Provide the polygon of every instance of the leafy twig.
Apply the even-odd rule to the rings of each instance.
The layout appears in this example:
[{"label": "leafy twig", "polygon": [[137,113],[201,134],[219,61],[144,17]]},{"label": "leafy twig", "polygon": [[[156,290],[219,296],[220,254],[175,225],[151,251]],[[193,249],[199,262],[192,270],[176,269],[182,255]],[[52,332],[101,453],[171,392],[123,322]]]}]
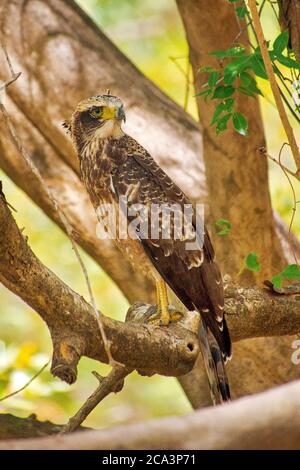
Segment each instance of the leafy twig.
[{"label": "leafy twig", "polygon": [[279,90],[273,70],[272,64],[266,44],[262,27],[255,0],[248,0],[249,9],[250,9],[253,21],[253,25],[255,29],[263,60],[270,83],[272,91],[279,114],[289,142],[296,165],[297,169],[296,174],[300,174],[300,155],[298,146],[294,135],[293,130],[290,124],[280,95]]},{"label": "leafy twig", "polygon": [[[183,75],[184,75],[185,79],[185,87],[184,100],[183,107],[186,112],[187,110],[190,92],[190,87],[193,86],[193,82],[190,78],[191,65],[190,64],[189,57],[185,55],[183,56],[174,57],[170,56],[169,58]],[[187,62],[186,67],[186,71],[177,61],[178,59],[182,59],[185,58]]]},{"label": "leafy twig", "polygon": [[288,181],[292,191],[293,199],[292,215],[289,226],[288,233],[288,240],[291,251],[292,251],[295,262],[298,266],[298,262],[296,254],[293,248],[293,245],[291,241],[291,233],[294,220],[297,208],[297,203],[295,191],[289,175],[285,168],[282,166],[281,159],[283,149],[287,143],[284,143],[281,148],[279,154],[279,163]]},{"label": "leafy twig", "polygon": [[[294,172],[280,162],[274,157],[272,155],[268,154],[265,147],[261,147],[259,150],[260,154],[263,155],[264,155],[273,162],[279,166],[280,166],[280,168],[290,175],[294,177],[300,181],[300,175],[299,175],[295,172]],[[286,142],[285,145],[288,145]]]}]

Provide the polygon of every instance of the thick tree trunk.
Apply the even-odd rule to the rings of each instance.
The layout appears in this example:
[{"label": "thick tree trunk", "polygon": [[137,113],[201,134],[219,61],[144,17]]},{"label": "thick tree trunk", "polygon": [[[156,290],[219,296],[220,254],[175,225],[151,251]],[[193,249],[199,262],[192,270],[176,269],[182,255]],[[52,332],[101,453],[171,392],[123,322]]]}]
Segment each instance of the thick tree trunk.
[{"label": "thick tree trunk", "polygon": [[278,0],[279,11],[280,17],[280,21],[282,30],[288,30],[290,39],[290,45],[293,49],[295,53],[297,59],[300,63],[300,0]]},{"label": "thick tree trunk", "polygon": [[[223,218],[229,220],[233,226],[232,235],[223,239],[221,243],[216,243],[217,254],[224,270],[233,276],[237,276],[248,253],[256,251],[262,263],[262,271],[255,276],[256,281],[267,279],[277,269],[281,269],[283,260],[281,247],[276,233],[268,185],[268,160],[259,156],[259,147],[265,147],[264,130],[258,100],[237,93],[236,102],[237,109],[247,117],[249,124],[249,137],[245,138],[231,129],[225,132],[220,137],[216,135],[215,127],[210,125],[216,103],[199,96],[197,100],[202,132],[204,149],[203,156],[205,163],[207,187],[212,221]],[[199,91],[206,80],[205,74],[199,73],[200,66],[208,65],[219,68],[218,59],[209,55],[211,51],[230,48],[237,37],[239,43],[247,44],[247,30],[239,36],[241,27],[238,22],[232,5],[226,0],[216,0],[210,3],[208,9],[206,0],[177,0],[178,7],[183,20],[190,49],[190,58],[194,74],[196,91]],[[253,282],[253,276],[249,271],[245,271],[241,280]]]},{"label": "thick tree trunk", "polygon": [[[127,112],[128,131],[144,145],[171,176],[193,200],[206,200],[204,165],[202,155],[202,137],[197,124],[190,117],[138,71],[95,26],[71,0],[28,0],[25,4],[20,0],[12,2],[0,0],[1,39],[6,45],[16,71],[23,71],[20,79],[8,89],[7,106],[22,140],[38,167],[46,183],[50,187],[73,227],[76,239],[107,272],[130,300],[151,300],[152,285],[134,273],[113,245],[100,242],[96,236],[96,220],[88,198],[78,176],[78,165],[70,141],[61,126],[61,122],[70,115],[79,100],[90,95],[103,92],[108,88],[123,99]],[[45,190],[37,182],[15,149],[1,120],[0,165],[7,173],[54,221],[58,223],[58,216],[47,197]],[[231,374],[232,383],[241,382],[245,373],[251,382],[251,391],[255,391],[257,384],[257,367],[262,369],[262,364],[255,364],[251,373],[244,369]],[[286,376],[290,379],[297,376],[297,369],[279,355],[280,340],[277,347],[270,350],[274,357],[279,357],[280,371],[288,369]],[[264,374],[263,388],[278,382],[278,376],[275,363],[273,375]],[[2,54],[0,60],[0,79],[6,79],[10,74]],[[245,386],[241,390],[237,388],[236,394],[245,394]],[[287,237],[283,230],[283,240],[286,245]],[[189,393],[188,385],[185,389]]]},{"label": "thick tree trunk", "polygon": [[[247,283],[267,279],[274,270],[280,270],[283,262],[282,249],[279,242],[280,230],[275,229],[277,216],[273,214],[269,193],[267,160],[259,156],[258,148],[265,145],[264,133],[258,100],[240,95],[237,99],[237,108],[246,115],[249,122],[249,137],[245,138],[230,130],[223,133],[221,137],[217,136],[214,127],[210,126],[215,104],[200,97],[197,100],[203,139],[203,157],[205,162],[208,197],[212,219],[227,218],[233,225],[232,235],[223,238],[221,243],[215,238],[215,245],[218,257],[221,260],[224,272],[230,272],[235,277],[240,270],[246,255],[253,251],[259,255],[263,268],[258,275],[251,275],[250,271],[244,271],[243,276],[239,276],[239,282]],[[217,59],[209,55],[211,51],[230,48],[241,31],[232,5],[226,0],[216,0],[208,5],[205,0],[177,0],[178,8],[183,20],[190,49],[190,57],[193,68],[197,92],[205,81],[203,74],[199,74],[199,68],[205,65],[218,66]],[[234,397],[263,390],[272,384],[285,382],[299,375],[298,369],[290,361],[292,337],[284,338],[261,338],[244,341],[235,345],[233,359],[227,367]],[[203,373],[201,378],[201,365],[198,359],[197,367],[188,376],[189,383],[193,383],[204,393],[197,395],[197,407],[208,402],[204,386],[205,377]],[[238,42],[247,44],[247,31],[238,37]]]}]

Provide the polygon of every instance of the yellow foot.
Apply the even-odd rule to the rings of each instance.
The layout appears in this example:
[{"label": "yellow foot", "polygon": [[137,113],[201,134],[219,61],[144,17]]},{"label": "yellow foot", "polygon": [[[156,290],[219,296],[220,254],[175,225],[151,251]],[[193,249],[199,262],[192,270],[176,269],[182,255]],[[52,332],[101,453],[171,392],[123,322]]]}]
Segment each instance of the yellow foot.
[{"label": "yellow foot", "polygon": [[176,322],[182,319],[183,315],[183,313],[175,310],[173,306],[168,306],[168,311],[163,313],[159,308],[156,313],[151,316],[148,321],[151,325],[152,324],[160,326],[166,326],[171,322]]},{"label": "yellow foot", "polygon": [[150,317],[148,322],[151,324],[157,325],[160,326],[167,326],[171,320],[170,316],[168,312],[164,312],[164,313],[159,309],[158,308],[157,312]]},{"label": "yellow foot", "polygon": [[172,322],[176,322],[181,320],[184,315],[182,312],[177,311],[173,310],[174,311],[170,311],[170,317]]},{"label": "yellow foot", "polygon": [[183,315],[182,313],[175,311],[174,307],[169,306],[168,302],[167,289],[165,282],[161,279],[156,280],[157,304],[157,312],[149,318],[149,322],[161,326],[166,326],[172,321],[177,321],[181,319]]}]

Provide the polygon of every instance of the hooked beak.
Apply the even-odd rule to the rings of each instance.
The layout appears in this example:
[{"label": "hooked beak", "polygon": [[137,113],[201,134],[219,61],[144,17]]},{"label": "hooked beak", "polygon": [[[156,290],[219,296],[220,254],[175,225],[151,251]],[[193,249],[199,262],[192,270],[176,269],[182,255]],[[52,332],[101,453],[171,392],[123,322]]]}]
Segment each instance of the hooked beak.
[{"label": "hooked beak", "polygon": [[126,121],[126,117],[125,113],[124,108],[122,105],[121,107],[119,107],[117,111],[116,118],[119,120],[124,120],[125,123]]}]

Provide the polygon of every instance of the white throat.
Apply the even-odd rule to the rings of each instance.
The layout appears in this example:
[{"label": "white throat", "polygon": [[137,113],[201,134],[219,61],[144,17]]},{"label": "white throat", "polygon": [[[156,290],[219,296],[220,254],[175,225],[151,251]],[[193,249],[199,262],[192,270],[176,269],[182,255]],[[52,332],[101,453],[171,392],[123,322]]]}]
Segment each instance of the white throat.
[{"label": "white throat", "polygon": [[121,123],[116,120],[112,119],[107,121],[104,125],[95,131],[94,136],[100,139],[103,139],[111,137],[114,138],[119,138],[123,136],[124,134],[123,130],[121,128]]}]

